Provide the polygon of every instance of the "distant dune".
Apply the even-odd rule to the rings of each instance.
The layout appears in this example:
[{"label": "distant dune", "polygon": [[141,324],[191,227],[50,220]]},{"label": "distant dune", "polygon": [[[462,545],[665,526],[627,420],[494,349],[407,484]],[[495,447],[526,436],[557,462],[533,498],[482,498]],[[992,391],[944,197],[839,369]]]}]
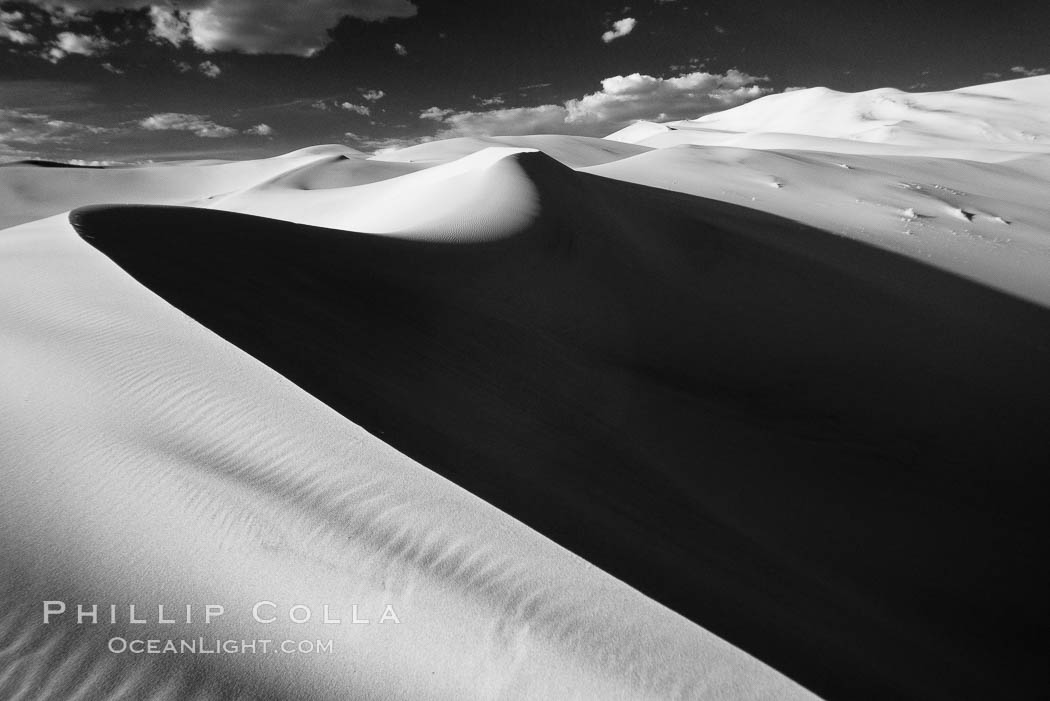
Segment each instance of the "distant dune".
[{"label": "distant dune", "polygon": [[[0,691],[118,696],[110,678],[169,697],[374,698],[714,698],[943,699],[1037,698],[1045,691],[1050,572],[1043,553],[1050,382],[1050,134],[1043,77],[941,93],[794,91],[689,122],[635,125],[607,139],[555,136],[452,139],[373,156],[329,145],[257,161],[66,171],[21,165],[0,169],[6,223],[29,222],[0,232],[0,387],[2,555],[12,574],[0,587],[12,613],[0,620],[0,654],[16,660]],[[346,653],[327,659],[132,660],[98,655],[100,633],[32,627],[42,589],[51,597],[227,598],[238,604],[273,596],[371,605],[393,601],[414,619],[401,626],[302,630],[336,637]],[[228,620],[223,633],[249,636],[253,628]]]}]

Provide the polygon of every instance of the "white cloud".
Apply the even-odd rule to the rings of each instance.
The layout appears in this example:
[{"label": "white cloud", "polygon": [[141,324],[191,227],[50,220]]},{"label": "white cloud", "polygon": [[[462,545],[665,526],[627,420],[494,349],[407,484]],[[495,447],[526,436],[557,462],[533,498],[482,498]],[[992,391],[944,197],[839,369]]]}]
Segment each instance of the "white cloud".
[{"label": "white cloud", "polygon": [[574,123],[621,124],[638,120],[658,120],[695,118],[703,114],[726,109],[749,101],[771,91],[755,84],[765,80],[733,69],[723,75],[698,71],[669,78],[662,78],[636,73],[626,76],[615,76],[602,80],[602,90],[564,103],[568,113],[567,122]]},{"label": "white cloud", "polygon": [[113,43],[104,38],[70,32],[62,32],[57,35],[55,43],[51,46],[46,55],[52,62],[56,62],[72,54],[86,56],[93,56],[112,48]]},{"label": "white cloud", "polygon": [[198,66],[198,70],[205,76],[209,78],[216,79],[221,75],[222,71],[216,64],[211,61],[203,61]]},{"label": "white cloud", "polygon": [[4,40],[21,45],[27,45],[36,44],[37,40],[33,35],[16,28],[16,24],[20,23],[25,17],[22,12],[7,12],[0,10],[0,40]]},{"label": "white cloud", "polygon": [[115,66],[109,62],[101,63],[101,67],[105,70],[116,75],[125,75],[126,71]]},{"label": "white cloud", "polygon": [[399,43],[395,43],[393,47],[395,52],[400,56],[407,56],[408,52],[407,48],[403,45]]},{"label": "white cloud", "polygon": [[1023,66],[1014,66],[1010,68],[1011,72],[1028,77],[1032,77],[1046,74],[1048,69],[1040,67],[1030,69]]},{"label": "white cloud", "polygon": [[417,9],[411,0],[269,0],[263,3],[256,0],[27,0],[52,12],[54,16],[83,15],[102,10],[149,8],[153,24],[153,34],[157,39],[177,45],[188,39],[205,51],[237,50],[252,54],[273,53],[311,56],[329,41],[326,32],[346,16],[372,21],[415,16]]},{"label": "white cloud", "polygon": [[426,137],[414,139],[409,139],[393,137],[383,138],[374,138],[352,132],[345,132],[345,138],[353,142],[355,148],[372,151],[377,155],[398,150],[402,148],[424,142],[433,141],[435,137]]},{"label": "white cloud", "polygon": [[739,105],[771,92],[755,84],[766,79],[730,69],[725,75],[695,72],[668,78],[655,77],[637,73],[626,76],[613,76],[602,81],[602,90],[569,100],[561,105],[548,104],[535,107],[505,108],[483,111],[457,111],[432,107],[419,114],[420,118],[440,122],[443,128],[437,135],[442,138],[475,135],[511,135],[535,133],[572,133],[596,135],[608,134],[636,120],[664,121],[674,119],[690,119]]},{"label": "white cloud", "polygon": [[626,36],[632,32],[637,23],[635,19],[631,17],[627,17],[614,22],[611,29],[602,34],[602,42],[609,43],[616,39]]},{"label": "white cloud", "polygon": [[[453,112],[434,109],[428,110],[433,116],[424,117],[442,122],[443,128],[438,134],[438,138],[448,138],[458,136],[497,135],[514,135],[566,131],[567,111],[562,105],[543,105],[538,107],[506,108],[484,111],[471,111]],[[442,112],[448,112],[442,116],[438,117]]]},{"label": "white cloud", "polygon": [[225,138],[234,136],[238,134],[238,130],[227,126],[220,125],[201,115],[181,113],[159,113],[139,121],[139,126],[149,131],[188,131],[199,137],[210,138]]},{"label": "white cloud", "polygon": [[359,105],[348,102],[344,102],[339,105],[342,109],[356,113],[363,116],[370,116],[371,112],[370,108],[364,105]]},{"label": "white cloud", "polygon": [[444,109],[434,106],[422,111],[419,115],[419,119],[423,119],[441,121],[446,117],[456,112],[455,110],[449,109]]},{"label": "white cloud", "polygon": [[29,110],[0,108],[0,158],[17,159],[40,157],[39,148],[68,147],[77,144],[82,144],[85,137],[115,133],[115,129],[56,119],[44,114]]},{"label": "white cloud", "polygon": [[275,130],[270,126],[264,123],[262,123],[245,130],[244,134],[263,136],[271,136],[275,134]]},{"label": "white cloud", "polygon": [[150,8],[150,14],[153,24],[152,34],[157,41],[167,41],[173,45],[178,46],[189,38],[189,28],[185,18],[176,11],[167,7],[152,4]]},{"label": "white cloud", "polygon": [[375,102],[383,98],[386,93],[382,90],[360,90],[362,98],[366,100],[371,102]]},{"label": "white cloud", "polygon": [[200,63],[195,66],[185,61],[179,61],[174,63],[176,70],[181,73],[198,72],[208,78],[215,79],[219,77],[222,73],[222,69],[216,64],[209,59]]}]

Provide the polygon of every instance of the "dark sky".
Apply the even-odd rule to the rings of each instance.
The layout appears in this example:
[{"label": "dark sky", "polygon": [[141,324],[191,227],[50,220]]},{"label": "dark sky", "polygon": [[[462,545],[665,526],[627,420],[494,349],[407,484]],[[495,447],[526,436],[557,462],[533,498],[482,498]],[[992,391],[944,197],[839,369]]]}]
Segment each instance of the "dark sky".
[{"label": "dark sky", "polygon": [[919,2],[701,2],[690,0],[500,2],[496,0],[310,0],[258,2],[249,0],[157,0],[150,6],[134,0],[34,0],[0,2],[0,161],[27,157],[136,160],[182,157],[267,155],[319,143],[345,143],[368,151],[425,138],[492,133],[556,132],[603,135],[637,119],[692,118],[790,87],[825,86],[849,92],[887,86],[913,91],[949,89],[1050,70],[1050,3],[1014,2],[1005,5]]}]

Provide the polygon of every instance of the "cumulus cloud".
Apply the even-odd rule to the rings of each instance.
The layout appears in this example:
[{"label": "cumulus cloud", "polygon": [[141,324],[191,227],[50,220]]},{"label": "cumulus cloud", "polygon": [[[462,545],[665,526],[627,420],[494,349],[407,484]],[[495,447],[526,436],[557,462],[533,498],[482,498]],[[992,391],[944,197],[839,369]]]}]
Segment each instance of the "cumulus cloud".
[{"label": "cumulus cloud", "polygon": [[32,35],[16,27],[25,19],[25,15],[21,12],[16,11],[12,12],[7,12],[0,10],[0,40],[4,40],[21,45],[31,45],[37,43],[37,39]]},{"label": "cumulus cloud", "polygon": [[48,50],[46,55],[52,62],[56,62],[70,55],[92,56],[106,51],[112,47],[113,43],[105,38],[68,32],[62,32],[57,35],[54,43]]},{"label": "cumulus cloud", "polygon": [[407,48],[403,44],[395,43],[393,47],[395,52],[400,56],[407,56],[408,52]]},{"label": "cumulus cloud", "polygon": [[632,32],[637,23],[635,19],[631,17],[626,17],[613,23],[612,28],[602,34],[602,42],[609,43],[617,39],[626,36]]},{"label": "cumulus cloud", "polygon": [[41,149],[51,150],[55,147],[68,147],[82,142],[85,137],[114,133],[115,129],[58,119],[32,110],[0,108],[0,159],[18,159],[38,157]]},{"label": "cumulus cloud", "polygon": [[[457,136],[496,135],[513,135],[565,131],[567,120],[567,112],[564,106],[557,105],[542,105],[537,107],[505,108],[483,111],[470,111],[452,112],[440,117],[430,116],[425,118],[439,120],[444,127],[437,137],[446,138]],[[432,108],[432,115],[437,115],[442,111]]]},{"label": "cumulus cloud", "polygon": [[175,10],[164,6],[152,5],[149,12],[153,24],[152,35],[159,42],[166,41],[173,45],[178,46],[189,38],[189,28],[186,19]]},{"label": "cumulus cloud", "polygon": [[220,125],[202,115],[179,113],[159,113],[146,118],[139,122],[139,126],[150,131],[187,131],[204,138],[227,138],[239,134],[238,130],[231,127]]},{"label": "cumulus cloud", "polygon": [[195,66],[185,61],[179,61],[174,63],[175,68],[181,73],[198,72],[206,77],[213,79],[217,78],[222,74],[222,70],[218,65],[211,61],[206,61],[201,62]]},{"label": "cumulus cloud", "polygon": [[346,132],[344,136],[345,139],[353,142],[355,148],[371,151],[378,155],[389,152],[396,151],[402,148],[420,143],[434,140],[434,137],[426,137],[419,139],[411,139],[394,137],[376,138],[351,132]]},{"label": "cumulus cloud", "polygon": [[222,72],[219,66],[211,61],[204,61],[197,66],[200,73],[209,78],[215,79],[219,77]]},{"label": "cumulus cloud", "polygon": [[1024,66],[1014,66],[1010,68],[1011,72],[1028,77],[1032,77],[1047,74],[1047,69],[1042,67],[1034,68],[1027,68]]},{"label": "cumulus cloud", "polygon": [[245,130],[244,134],[263,136],[273,136],[276,132],[272,127],[264,123],[262,123]]},{"label": "cumulus cloud", "polygon": [[371,102],[375,102],[381,99],[385,96],[385,92],[382,90],[364,90],[360,90],[362,98],[366,100]]},{"label": "cumulus cloud", "polygon": [[328,42],[326,31],[348,16],[371,21],[415,16],[417,9],[411,0],[269,0],[265,3],[254,0],[26,0],[55,14],[86,16],[93,12],[104,10],[149,8],[155,39],[178,45],[188,40],[204,51],[237,50],[252,54],[273,53],[309,56],[315,53]]},{"label": "cumulus cloud", "polygon": [[429,120],[441,121],[451,114],[455,113],[456,110],[440,108],[436,106],[433,106],[422,111],[419,115],[419,118]]},{"label": "cumulus cloud", "polygon": [[419,114],[420,118],[438,121],[442,126],[439,137],[499,134],[506,135],[559,132],[599,135],[609,133],[637,120],[664,121],[674,119],[689,119],[740,105],[771,91],[756,84],[767,80],[735,70],[722,74],[695,72],[670,78],[655,77],[636,73],[626,76],[615,76],[602,80],[602,90],[567,101],[560,105],[549,104],[535,107],[507,108],[479,111],[457,111],[432,106]]},{"label": "cumulus cloud", "polygon": [[368,106],[355,104],[348,102],[344,102],[339,105],[344,110],[350,111],[363,116],[370,116],[371,112],[370,108]]},{"label": "cumulus cloud", "polygon": [[732,69],[723,74],[714,74],[698,71],[670,78],[655,77],[638,73],[607,78],[602,81],[602,90],[567,102],[568,122],[613,124],[641,120],[663,120],[679,118],[694,118],[702,114],[729,108],[759,97],[770,91],[755,84],[767,80]]}]

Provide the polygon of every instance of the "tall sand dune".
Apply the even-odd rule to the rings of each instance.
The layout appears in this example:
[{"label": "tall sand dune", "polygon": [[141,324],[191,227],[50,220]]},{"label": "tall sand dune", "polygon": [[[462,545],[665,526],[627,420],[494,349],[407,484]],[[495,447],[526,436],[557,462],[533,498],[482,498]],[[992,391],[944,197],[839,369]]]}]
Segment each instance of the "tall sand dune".
[{"label": "tall sand dune", "polygon": [[913,93],[887,88],[855,93],[844,93],[820,87],[773,94],[740,106],[694,119],[657,124],[634,124],[607,137],[613,140],[659,148],[683,144],[744,147],[762,149],[799,149],[861,154],[919,155],[996,162],[1031,153],[1050,154],[1050,126],[1045,115],[1050,106],[1050,76],[1039,76],[942,92]]},{"label": "tall sand dune", "polygon": [[225,212],[171,207],[99,207],[76,210],[70,219],[82,237],[166,300],[387,443],[589,561],[828,698],[1029,698],[1043,688],[1048,571],[1039,553],[1046,490],[1044,424],[1050,408],[1050,312],[1038,304],[882,248],[742,206],[576,172],[540,152],[485,155],[501,178],[430,183],[440,196],[529,200],[493,234],[469,212],[426,219],[423,229],[377,235]]},{"label": "tall sand dune", "polygon": [[[644,699],[809,699],[812,695],[758,661],[613,578],[390,447],[158,298],[77,237],[63,216],[6,230],[0,236],[0,611],[0,699],[223,699],[508,699],[531,698]],[[109,652],[110,637],[136,639],[219,640],[332,641],[332,652],[317,654],[140,654]],[[244,283],[221,235],[212,253],[229,281]],[[44,625],[41,604],[50,600],[67,602],[69,612]],[[99,606],[100,623],[76,623],[75,603]],[[180,226],[182,211],[203,213],[206,221],[248,218],[201,210],[173,210]],[[305,625],[290,622],[292,605],[308,606],[313,616]],[[202,619],[205,604],[224,605],[226,613],[207,625]],[[193,226],[180,245],[187,254],[207,229]],[[275,604],[262,610],[272,624],[254,622],[251,607],[264,600]],[[153,231],[161,248],[172,242],[166,224]],[[120,610],[115,626],[105,620],[111,604]],[[400,621],[380,623],[388,604]],[[361,338],[361,346],[387,353],[376,341]],[[193,606],[192,624],[183,624],[183,606]],[[323,623],[324,605],[338,624]]]}]

